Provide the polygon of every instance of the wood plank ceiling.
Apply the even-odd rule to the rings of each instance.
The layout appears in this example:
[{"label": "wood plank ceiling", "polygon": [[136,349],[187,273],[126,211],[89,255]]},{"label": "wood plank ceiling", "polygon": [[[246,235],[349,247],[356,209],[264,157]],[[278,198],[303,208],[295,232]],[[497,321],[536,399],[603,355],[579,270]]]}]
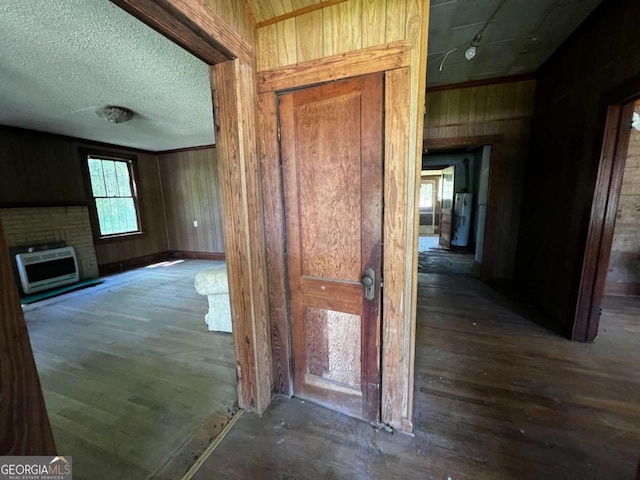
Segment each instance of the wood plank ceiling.
[{"label": "wood plank ceiling", "polygon": [[254,16],[258,27],[284,19],[291,16],[295,16],[310,11],[343,2],[344,0],[245,0],[249,8]]}]

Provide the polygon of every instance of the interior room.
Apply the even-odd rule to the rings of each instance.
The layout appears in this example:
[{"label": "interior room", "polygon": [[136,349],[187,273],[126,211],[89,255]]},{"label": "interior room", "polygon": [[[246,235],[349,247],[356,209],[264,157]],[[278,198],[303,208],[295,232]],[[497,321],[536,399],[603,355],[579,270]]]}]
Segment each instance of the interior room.
[{"label": "interior room", "polygon": [[[75,473],[85,479],[98,468],[110,478],[170,477],[183,474],[237,411],[235,365],[228,298],[227,287],[221,207],[209,74],[207,65],[109,1],[47,3],[15,2],[3,5],[3,29],[13,41],[3,43],[1,111],[0,215],[15,277],[14,287],[19,293],[56,446],[62,451],[76,451]],[[118,108],[104,109],[105,104],[127,106],[123,116]],[[224,277],[204,278],[207,271]]]},{"label": "interior room", "polygon": [[[639,3],[633,0],[587,0],[524,2],[517,0],[244,0],[92,0],[88,2],[5,2],[0,8],[0,23],[13,42],[0,48],[0,125],[0,353],[0,446],[2,455],[44,455],[73,467],[79,478],[635,478],[640,458],[640,377],[637,206],[637,100],[640,96]],[[78,277],[56,296],[25,304],[25,295],[49,279],[25,275],[28,265],[45,261],[39,245],[65,250],[56,265],[73,265],[67,246],[75,246]],[[53,20],[34,50],[33,31]],[[105,95],[88,95],[80,85],[99,86]],[[82,73],[71,74],[74,57]],[[34,56],[15,55],[32,47]]]}]

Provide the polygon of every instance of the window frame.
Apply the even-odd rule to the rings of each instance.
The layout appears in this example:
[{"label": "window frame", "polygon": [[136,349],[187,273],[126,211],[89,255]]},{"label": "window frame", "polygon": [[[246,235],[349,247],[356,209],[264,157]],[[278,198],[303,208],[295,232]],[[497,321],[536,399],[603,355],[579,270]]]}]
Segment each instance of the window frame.
[{"label": "window frame", "polygon": [[[145,230],[143,222],[143,214],[139,196],[140,186],[137,160],[137,156],[113,151],[107,151],[84,148],[80,148],[79,151],[85,187],[85,194],[90,206],[89,208],[90,218],[94,242],[99,243],[128,239],[145,235]],[[91,158],[125,162],[128,168],[130,185],[135,209],[138,227],[136,231],[104,235],[101,233],[98,213],[97,209],[96,198],[93,193],[88,161]]]}]

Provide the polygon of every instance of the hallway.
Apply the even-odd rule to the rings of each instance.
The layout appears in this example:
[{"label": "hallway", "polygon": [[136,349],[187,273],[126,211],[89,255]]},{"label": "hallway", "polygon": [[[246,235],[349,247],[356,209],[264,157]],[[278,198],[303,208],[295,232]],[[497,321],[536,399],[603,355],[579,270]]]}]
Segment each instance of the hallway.
[{"label": "hallway", "polygon": [[550,478],[589,479],[631,479],[640,454],[640,371],[640,352],[637,347],[640,336],[640,299],[607,297],[601,325],[603,331],[595,344],[570,343],[527,319],[536,314],[521,302],[514,302],[475,279],[462,276],[420,274],[419,279],[417,326],[414,427],[415,437],[375,430],[366,423],[296,399],[277,399],[263,417],[244,414],[193,478],[211,478],[214,474],[224,478],[376,478],[529,479]]}]

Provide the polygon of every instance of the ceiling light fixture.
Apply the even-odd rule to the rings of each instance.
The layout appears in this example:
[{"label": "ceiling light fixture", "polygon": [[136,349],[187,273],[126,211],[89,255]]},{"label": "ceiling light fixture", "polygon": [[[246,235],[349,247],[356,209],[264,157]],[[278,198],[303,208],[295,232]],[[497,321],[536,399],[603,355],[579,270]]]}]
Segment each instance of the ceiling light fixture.
[{"label": "ceiling light fixture", "polygon": [[96,110],[96,114],[100,117],[112,123],[118,124],[126,122],[130,120],[134,117],[134,112],[124,107],[119,106],[107,105]]},{"label": "ceiling light fixture", "polygon": [[[482,39],[483,33],[488,26],[494,19],[507,0],[500,0],[500,1],[494,11],[474,37],[465,52],[465,58],[470,61],[470,60],[474,59],[477,53],[478,47]],[[466,45],[466,42],[454,48],[445,53],[439,67],[439,72],[441,72],[448,56]]]}]

